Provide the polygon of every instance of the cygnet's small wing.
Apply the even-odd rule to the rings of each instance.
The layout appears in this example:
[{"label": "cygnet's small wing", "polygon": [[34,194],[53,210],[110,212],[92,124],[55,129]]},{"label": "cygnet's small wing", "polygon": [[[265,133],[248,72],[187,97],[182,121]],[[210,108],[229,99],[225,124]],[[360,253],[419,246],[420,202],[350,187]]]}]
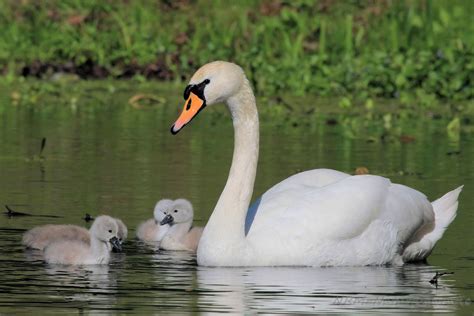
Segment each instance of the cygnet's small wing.
[{"label": "cygnet's small wing", "polygon": [[37,249],[42,250],[51,243],[60,240],[78,240],[85,243],[90,243],[90,235],[88,230],[82,227],[74,225],[55,225],[49,224],[32,228],[23,234],[22,244],[29,248]]}]

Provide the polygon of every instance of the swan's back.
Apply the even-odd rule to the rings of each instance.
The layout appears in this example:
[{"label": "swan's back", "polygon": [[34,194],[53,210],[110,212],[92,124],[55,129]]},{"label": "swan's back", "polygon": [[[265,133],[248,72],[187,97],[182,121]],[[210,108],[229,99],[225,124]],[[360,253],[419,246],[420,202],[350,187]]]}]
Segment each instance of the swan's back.
[{"label": "swan's back", "polygon": [[260,208],[260,203],[265,203],[270,200],[286,191],[293,191],[308,190],[312,188],[319,188],[336,182],[350,176],[349,174],[330,169],[320,168],[322,169],[315,169],[302,172],[293,175],[283,180],[272,187],[268,190],[251,205],[247,211],[245,223],[245,235],[247,235],[253,223],[255,217]]}]

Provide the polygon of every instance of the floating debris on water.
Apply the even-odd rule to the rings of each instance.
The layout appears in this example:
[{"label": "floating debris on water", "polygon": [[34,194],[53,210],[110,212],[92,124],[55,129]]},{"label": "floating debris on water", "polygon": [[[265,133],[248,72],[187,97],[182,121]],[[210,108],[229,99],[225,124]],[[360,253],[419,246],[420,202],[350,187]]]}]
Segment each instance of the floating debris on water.
[{"label": "floating debris on water", "polygon": [[15,211],[12,209],[7,205],[5,205],[5,207],[7,210],[4,214],[9,217],[20,216],[34,216],[31,214],[20,212]]},{"label": "floating debris on water", "polygon": [[86,213],[84,217],[82,219],[87,222],[93,221],[95,219],[88,213]]},{"label": "floating debris on water", "polygon": [[438,284],[438,279],[442,276],[447,275],[454,274],[454,272],[436,272],[436,273],[433,277],[429,282],[429,283],[434,284],[437,288]]},{"label": "floating debris on water", "polygon": [[61,218],[64,216],[50,215],[36,215],[28,213],[20,212],[14,210],[10,207],[8,205],[4,205],[7,210],[8,211],[4,212],[4,215],[8,216],[9,218],[13,217],[28,216],[37,217],[56,218]]}]

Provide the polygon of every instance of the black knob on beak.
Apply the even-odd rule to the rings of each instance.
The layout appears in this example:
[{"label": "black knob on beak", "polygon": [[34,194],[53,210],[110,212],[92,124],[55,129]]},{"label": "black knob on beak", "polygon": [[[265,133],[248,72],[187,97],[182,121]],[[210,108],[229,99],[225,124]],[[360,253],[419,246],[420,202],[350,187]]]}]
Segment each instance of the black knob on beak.
[{"label": "black knob on beak", "polygon": [[122,251],[122,246],[118,238],[114,236],[115,237],[113,237],[108,241],[111,243],[113,250],[117,250],[115,251],[120,252]]},{"label": "black knob on beak", "polygon": [[168,224],[172,225],[174,221],[173,215],[172,217],[169,213],[168,215],[166,215],[160,223],[160,225],[164,225]]}]

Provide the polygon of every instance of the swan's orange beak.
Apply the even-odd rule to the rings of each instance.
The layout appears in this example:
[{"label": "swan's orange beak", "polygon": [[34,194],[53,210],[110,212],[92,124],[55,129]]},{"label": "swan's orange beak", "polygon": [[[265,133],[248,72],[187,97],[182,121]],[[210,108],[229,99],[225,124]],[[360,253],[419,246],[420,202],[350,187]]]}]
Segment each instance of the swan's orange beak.
[{"label": "swan's orange beak", "polygon": [[176,134],[187,124],[204,108],[206,104],[205,101],[192,92],[190,93],[186,101],[182,111],[180,115],[176,121],[171,128],[171,132],[173,135]]}]

